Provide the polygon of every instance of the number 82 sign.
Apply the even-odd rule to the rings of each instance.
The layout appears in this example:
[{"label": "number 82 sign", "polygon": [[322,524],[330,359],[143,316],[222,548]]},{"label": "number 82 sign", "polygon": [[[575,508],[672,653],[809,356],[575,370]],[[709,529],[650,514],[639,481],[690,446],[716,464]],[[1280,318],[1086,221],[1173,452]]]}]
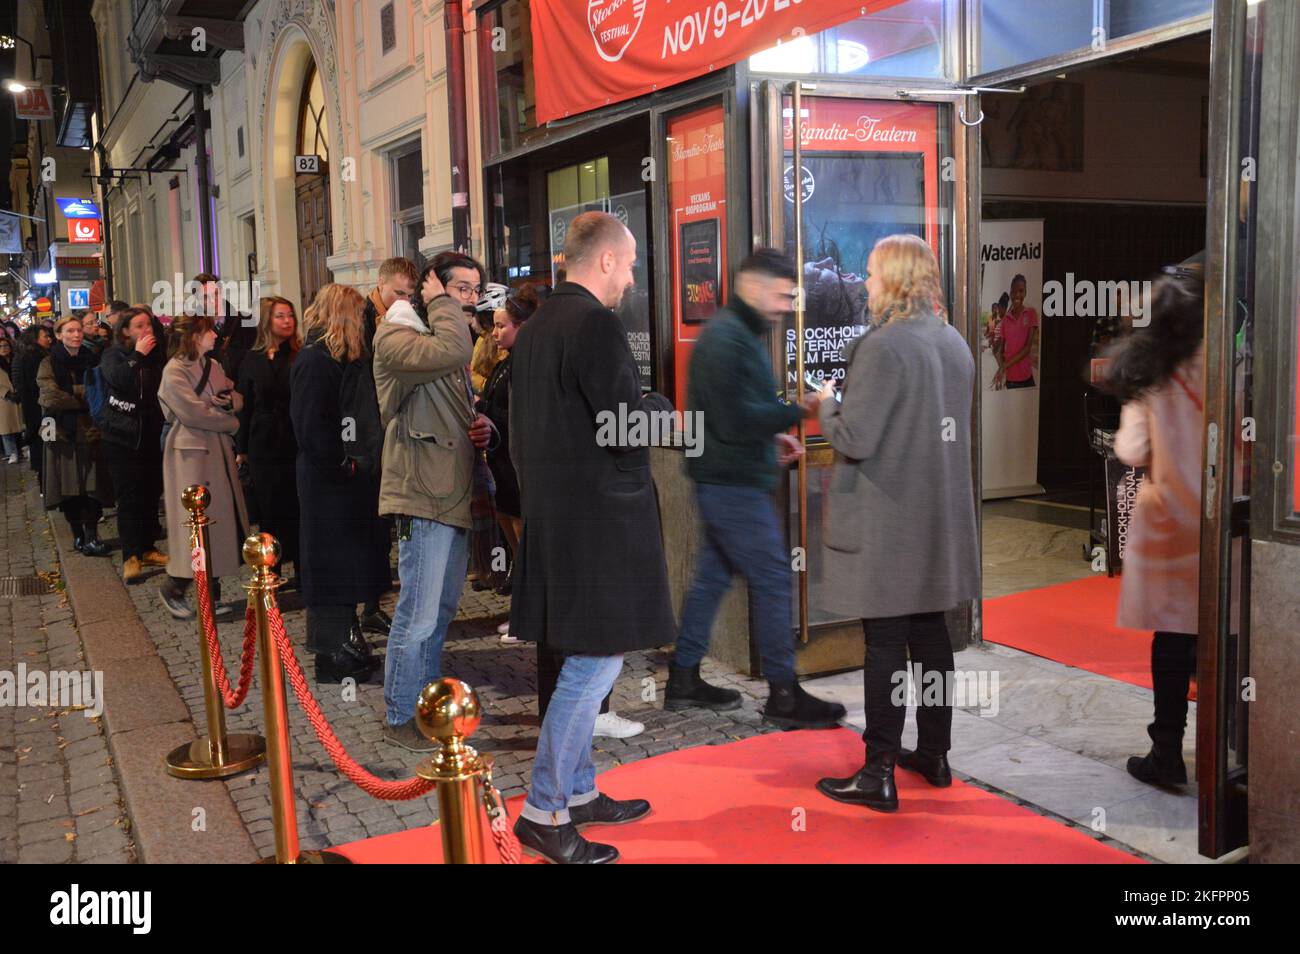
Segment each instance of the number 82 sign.
[{"label": "number 82 sign", "polygon": [[320,160],[318,155],[296,155],[294,161],[294,167],[295,173],[302,174],[318,174],[320,171]]}]

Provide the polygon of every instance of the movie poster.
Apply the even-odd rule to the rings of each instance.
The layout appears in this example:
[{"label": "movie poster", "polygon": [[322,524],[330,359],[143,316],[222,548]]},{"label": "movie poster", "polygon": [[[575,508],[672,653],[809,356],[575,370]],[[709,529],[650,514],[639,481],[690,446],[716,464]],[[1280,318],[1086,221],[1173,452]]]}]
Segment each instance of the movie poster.
[{"label": "movie poster", "polygon": [[979,304],[982,332],[980,362],[983,499],[989,499],[1043,493],[1037,478],[1041,326],[1043,220],[981,221]]}]

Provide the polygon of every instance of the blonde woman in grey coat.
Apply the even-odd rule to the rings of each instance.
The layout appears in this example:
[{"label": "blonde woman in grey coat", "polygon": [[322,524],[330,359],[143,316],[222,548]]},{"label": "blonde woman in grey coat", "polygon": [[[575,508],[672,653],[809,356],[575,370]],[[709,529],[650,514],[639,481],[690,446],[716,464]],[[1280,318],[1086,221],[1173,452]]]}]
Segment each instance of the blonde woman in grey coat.
[{"label": "blonde woman in grey coat", "polygon": [[[842,401],[833,400],[833,382],[823,389],[820,417],[823,433],[837,452],[825,510],[827,610],[863,619],[866,647],[864,670],[866,720],[864,768],[849,778],[820,780],[818,790],[837,800],[887,812],[897,810],[894,764],[920,773],[934,786],[950,786],[951,678],[954,661],[944,613],[979,593],[978,545],[970,464],[970,421],[975,372],[974,358],[962,337],[948,322],[937,261],[926,242],[910,234],[882,238],[869,257],[867,287],[872,328],[852,346]],[[942,679],[941,705],[917,705],[918,747],[915,753],[901,750],[908,657],[912,668],[921,667],[918,697],[934,680]]]}]

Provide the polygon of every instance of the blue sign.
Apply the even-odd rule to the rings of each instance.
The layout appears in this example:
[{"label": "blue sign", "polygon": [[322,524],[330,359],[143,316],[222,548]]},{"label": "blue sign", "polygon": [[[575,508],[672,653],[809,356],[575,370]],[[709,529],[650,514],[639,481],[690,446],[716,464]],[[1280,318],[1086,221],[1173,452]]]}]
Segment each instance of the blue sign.
[{"label": "blue sign", "polygon": [[70,219],[100,219],[100,212],[92,200],[80,198],[55,198],[63,217]]},{"label": "blue sign", "polygon": [[89,300],[90,294],[90,288],[67,288],[69,310],[88,310],[90,306]]}]

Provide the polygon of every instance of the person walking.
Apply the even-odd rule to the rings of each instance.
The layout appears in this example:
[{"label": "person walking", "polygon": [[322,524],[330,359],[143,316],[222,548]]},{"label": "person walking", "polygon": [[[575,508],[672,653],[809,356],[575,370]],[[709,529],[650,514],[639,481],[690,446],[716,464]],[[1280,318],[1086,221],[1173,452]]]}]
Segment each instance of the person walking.
[{"label": "person walking", "polygon": [[113,344],[104,354],[99,367],[108,393],[100,418],[103,450],[118,496],[117,521],[123,559],[123,581],[129,585],[141,581],[145,566],[168,566],[169,558],[155,548],[159,501],[163,494],[162,411],[158,398],[165,358],[164,333],[162,326],[147,308],[128,308],[119,312],[113,333]]},{"label": "person walking", "polygon": [[[1152,746],[1146,755],[1128,758],[1127,772],[1147,784],[1171,789],[1188,781],[1183,753],[1190,681],[1197,670],[1201,500],[1204,433],[1204,355],[1203,344],[1204,288],[1203,253],[1167,270],[1152,285],[1149,323],[1111,346],[1104,387],[1121,401],[1120,425],[1113,444],[1116,456],[1126,465],[1147,468],[1133,511],[1125,551],[1117,622],[1118,626],[1154,631],[1151,653],[1154,717],[1148,728]],[[1232,607],[1234,633],[1239,608]]]},{"label": "person walking", "polygon": [[576,826],[630,822],[648,815],[652,807],[644,799],[615,800],[599,792],[590,747],[600,702],[615,683],[626,653],[670,643],[675,637],[656,493],[651,479],[648,447],[598,440],[598,418],[630,414],[638,416],[672,408],[661,395],[643,395],[634,356],[615,310],[632,284],[637,242],[615,216],[592,211],[573,219],[564,245],[567,279],[517,334],[512,352],[511,457],[518,472],[524,528],[512,588],[511,620],[516,634],[565,654],[554,694],[542,723],[529,792],[514,829],[525,849],[555,863],[610,863],[619,857],[614,847],[585,840]]},{"label": "person walking", "polygon": [[298,573],[307,619],[307,649],[315,655],[315,675],[320,683],[340,683],[345,677],[363,681],[371,677],[377,665],[357,617],[357,604],[378,604],[379,596],[391,588],[389,524],[378,515],[380,465],[383,438],[376,407],[373,419],[367,411],[374,403],[373,382],[364,342],[364,298],[349,286],[333,283],[323,286],[304,313],[304,344],[290,368],[290,418],[297,447],[296,484],[300,507]]},{"label": "person walking", "polygon": [[262,298],[255,345],[241,363],[239,389],[243,402],[236,442],[236,464],[249,467],[260,530],[274,535],[281,545],[280,576],[287,578],[286,565],[292,563],[296,572],[299,558],[299,508],[296,471],[297,448],[291,416],[291,369],[301,345],[296,312],[292,303],[283,297]]},{"label": "person walking", "polygon": [[441,656],[447,630],[456,613],[466,577],[475,451],[490,439],[490,423],[472,410],[465,368],[472,350],[460,305],[447,295],[433,263],[419,277],[419,310],[404,300],[395,301],[376,332],[374,368],[384,439],[380,512],[394,519],[398,529],[400,594],[393,618],[385,664],[385,740],[412,751],[429,751],[433,747],[414,724],[415,703],[422,688],[441,674]]},{"label": "person walking", "polygon": [[206,315],[177,316],[171,328],[169,359],[163,369],[158,398],[164,418],[163,479],[169,556],[166,578],[160,587],[160,597],[169,614],[178,619],[192,619],[196,611],[185,601],[193,575],[191,559],[190,514],[182,502],[187,487],[204,484],[211,496],[206,512],[211,523],[208,533],[208,572],[210,598],[217,616],[237,612],[237,603],[222,603],[220,578],[237,574],[243,566],[242,545],[248,531],[249,521],[237,472],[233,439],[238,429],[242,399],[212,353],[217,338],[213,319]]},{"label": "person walking", "polygon": [[[938,263],[928,245],[916,235],[891,235],[879,241],[868,258],[867,294],[873,328],[851,344],[842,402],[834,400],[834,381],[824,385],[819,412],[822,431],[836,453],[826,500],[823,536],[826,551],[825,604],[828,611],[862,618],[866,643],[864,674],[866,722],[864,768],[848,778],[823,778],[816,787],[835,800],[890,813],[899,807],[894,777],[895,764],[920,773],[935,787],[952,784],[947,755],[951,745],[953,655],[944,612],[979,596],[979,552],[971,468],[970,418],[976,377],[974,358],[960,333],[948,323]],[[907,708],[895,701],[898,677],[909,670],[920,669],[920,686],[941,678],[945,690],[939,703],[917,705],[918,744],[915,752],[900,749]]]},{"label": "person walking", "polygon": [[694,482],[701,529],[694,579],[685,600],[675,654],[670,665],[664,706],[671,711],[695,706],[723,711],[741,706],[740,692],[710,685],[700,677],[700,666],[708,649],[713,618],[736,573],[748,583],[754,639],[770,689],[763,718],[782,728],[831,728],[845,716],[845,707],[810,696],[796,680],[790,561],[779,514],[772,497],[779,470],[804,452],[797,438],[784,432],[817,410],[819,397],[810,394],[801,407],[780,401],[765,336],[782,324],[792,305],[797,274],[793,263],[775,249],[759,249],[740,263],[730,304],[709,320],[691,355],[687,404],[704,422],[702,454],[687,458],[687,470]]},{"label": "person walking", "polygon": [[55,328],[56,341],[37,372],[40,406],[53,425],[53,439],[42,441],[44,506],[48,509],[59,508],[69,523],[76,550],[88,556],[106,556],[111,548],[98,537],[98,522],[105,507],[115,504],[112,482],[100,445],[100,431],[91,417],[85,393],[91,373],[98,361],[98,354],[83,345],[83,327],[78,319],[69,316],[60,319]]},{"label": "person walking", "polygon": [[0,438],[3,442],[3,449],[7,464],[18,464],[21,459],[19,442],[23,428],[23,418],[21,410],[21,400],[12,380],[12,373],[14,366],[14,343],[7,333],[0,334]]}]

